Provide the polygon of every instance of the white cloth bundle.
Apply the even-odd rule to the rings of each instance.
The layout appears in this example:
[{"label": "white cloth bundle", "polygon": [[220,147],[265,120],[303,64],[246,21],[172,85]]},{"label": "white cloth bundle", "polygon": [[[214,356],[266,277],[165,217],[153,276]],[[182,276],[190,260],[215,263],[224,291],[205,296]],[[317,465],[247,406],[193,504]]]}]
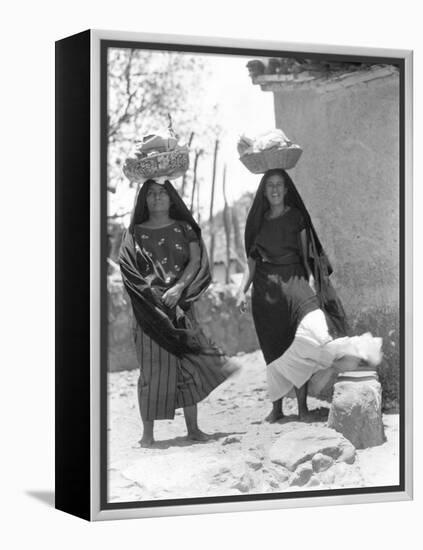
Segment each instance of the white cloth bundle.
[{"label": "white cloth bundle", "polygon": [[272,129],[254,138],[250,138],[244,134],[240,138],[238,142],[238,151],[240,155],[255,153],[276,147],[280,148],[289,147],[298,147],[298,145],[292,144],[291,140],[286,135],[281,129]]}]

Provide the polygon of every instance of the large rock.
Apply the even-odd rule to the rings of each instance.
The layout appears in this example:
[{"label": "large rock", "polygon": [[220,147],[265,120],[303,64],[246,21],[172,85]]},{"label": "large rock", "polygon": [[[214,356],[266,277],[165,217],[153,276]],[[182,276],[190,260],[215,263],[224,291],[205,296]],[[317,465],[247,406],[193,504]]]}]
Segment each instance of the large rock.
[{"label": "large rock", "polygon": [[346,462],[350,464],[354,462],[355,458],[355,449],[353,445],[339,433],[334,430],[324,427],[307,426],[284,434],[273,444],[269,452],[269,456],[271,461],[284,467],[293,472],[301,464],[313,459],[314,456],[319,453],[330,457],[335,461]]},{"label": "large rock", "polygon": [[351,373],[340,378],[334,387],[334,392],[328,420],[328,426],[336,430],[348,439],[356,448],[361,449],[382,444],[386,440],[384,432],[381,407],[382,401],[382,395],[381,386],[374,373]]}]

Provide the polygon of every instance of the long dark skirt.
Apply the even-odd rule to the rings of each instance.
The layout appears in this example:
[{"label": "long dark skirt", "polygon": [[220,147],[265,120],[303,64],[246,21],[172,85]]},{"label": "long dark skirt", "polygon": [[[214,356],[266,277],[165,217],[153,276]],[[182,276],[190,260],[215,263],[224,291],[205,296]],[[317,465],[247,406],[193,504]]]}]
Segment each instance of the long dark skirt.
[{"label": "long dark skirt", "polygon": [[[135,343],[140,372],[138,383],[138,399],[141,418],[145,420],[173,419],[176,409],[193,405],[201,401],[215,388],[224,381],[227,377],[223,369],[227,362],[227,356],[199,355],[186,355],[181,359],[170,353],[161,347],[136,325],[135,330]],[[200,329],[198,339],[205,345],[210,343]],[[192,311],[188,313],[191,324],[199,328]]]},{"label": "long dark skirt", "polygon": [[310,287],[307,280],[305,270],[302,264],[276,265],[264,262],[257,262],[253,281],[252,304],[252,314],[260,346],[267,364],[281,356],[293,342],[298,325],[306,314],[320,307],[318,299]]}]

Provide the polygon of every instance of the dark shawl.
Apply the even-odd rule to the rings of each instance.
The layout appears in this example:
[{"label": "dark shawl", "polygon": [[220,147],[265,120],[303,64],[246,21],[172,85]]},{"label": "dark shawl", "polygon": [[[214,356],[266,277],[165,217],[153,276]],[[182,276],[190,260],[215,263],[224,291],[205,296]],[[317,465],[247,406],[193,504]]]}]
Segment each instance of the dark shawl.
[{"label": "dark shawl", "polygon": [[266,212],[270,206],[264,194],[267,177],[277,174],[282,175],[288,189],[285,198],[285,204],[298,208],[303,216],[306,231],[308,262],[314,275],[317,295],[322,309],[325,313],[332,336],[339,336],[346,335],[348,331],[346,316],[344,309],[329,279],[333,270],[316,232],[308,212],[301,197],[288,173],[281,169],[274,169],[266,172],[261,180],[247,218],[245,230],[245,246],[247,257],[254,253],[256,238],[259,232]]},{"label": "dark shawl", "polygon": [[[195,337],[195,332],[185,325],[186,318],[176,320],[175,309],[169,309],[161,301],[159,297],[141,274],[137,262],[140,251],[135,242],[134,231],[134,226],[147,220],[149,216],[146,199],[150,179],[141,186],[136,197],[129,227],[123,236],[119,260],[123,282],[131,301],[135,319],[145,333],[153,339],[157,344],[176,356],[180,357],[189,353],[208,353],[215,354],[215,350],[202,348]],[[198,236],[201,253],[201,261],[199,269],[191,283],[185,288],[178,304],[183,310],[187,310],[190,306],[210,284],[211,278],[207,254],[201,235],[201,230],[188,209],[170,182],[166,181],[164,185],[169,194],[171,200],[170,217],[175,220],[188,222]]]}]

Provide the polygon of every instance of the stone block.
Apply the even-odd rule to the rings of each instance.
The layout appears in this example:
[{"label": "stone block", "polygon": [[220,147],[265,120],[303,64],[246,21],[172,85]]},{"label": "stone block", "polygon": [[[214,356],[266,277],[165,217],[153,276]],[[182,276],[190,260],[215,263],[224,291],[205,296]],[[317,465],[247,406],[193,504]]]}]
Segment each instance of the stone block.
[{"label": "stone block", "polygon": [[332,428],[344,436],[358,449],[362,449],[382,444],[386,439],[384,432],[381,407],[382,403],[382,391],[376,373],[358,372],[354,373],[346,373],[339,377],[339,381],[335,385],[328,421],[328,427]]}]

